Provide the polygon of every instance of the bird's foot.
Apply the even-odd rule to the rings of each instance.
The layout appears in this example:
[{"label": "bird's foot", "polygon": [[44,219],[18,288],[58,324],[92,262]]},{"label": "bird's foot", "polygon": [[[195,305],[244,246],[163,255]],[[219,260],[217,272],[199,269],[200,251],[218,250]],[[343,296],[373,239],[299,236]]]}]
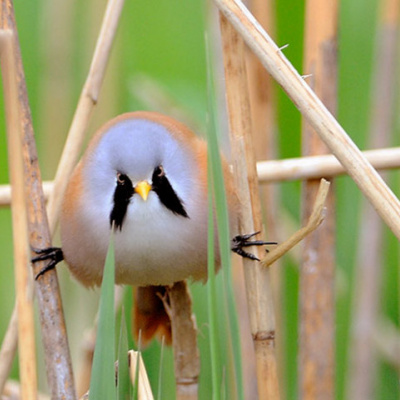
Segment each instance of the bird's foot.
[{"label": "bird's foot", "polygon": [[[238,235],[233,238],[231,242],[232,244],[231,250],[244,258],[248,258],[252,260],[261,261],[255,255],[244,250],[243,247],[255,246],[272,245],[276,245],[278,242],[267,242],[260,240],[250,240],[251,238],[260,233],[260,231],[250,234],[242,235]],[[268,249],[265,250],[268,252]]]},{"label": "bird's foot", "polygon": [[36,274],[35,279],[36,280],[43,275],[48,271],[54,268],[58,263],[64,259],[64,256],[61,247],[50,247],[43,249],[31,248],[39,256],[32,258],[31,262],[34,263],[40,261],[50,260],[51,261]]}]

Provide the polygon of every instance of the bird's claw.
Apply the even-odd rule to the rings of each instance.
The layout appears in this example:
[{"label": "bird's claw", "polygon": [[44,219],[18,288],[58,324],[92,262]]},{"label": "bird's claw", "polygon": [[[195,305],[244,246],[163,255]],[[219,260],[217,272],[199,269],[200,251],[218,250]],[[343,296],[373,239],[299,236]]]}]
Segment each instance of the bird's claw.
[{"label": "bird's claw", "polygon": [[[260,233],[260,231],[249,234],[235,236],[232,240],[232,245],[231,250],[244,258],[248,258],[252,260],[261,261],[255,255],[244,250],[243,247],[255,246],[272,245],[276,245],[278,242],[268,242],[260,240],[250,240],[251,238]],[[265,250],[268,252],[268,249]]]},{"label": "bird's claw", "polygon": [[47,247],[49,248],[42,249],[32,248],[32,251],[39,255],[31,259],[32,264],[33,263],[41,261],[49,260],[51,261],[36,274],[35,279],[36,280],[43,275],[48,271],[54,268],[58,263],[64,259],[64,256],[61,248],[57,247]]}]

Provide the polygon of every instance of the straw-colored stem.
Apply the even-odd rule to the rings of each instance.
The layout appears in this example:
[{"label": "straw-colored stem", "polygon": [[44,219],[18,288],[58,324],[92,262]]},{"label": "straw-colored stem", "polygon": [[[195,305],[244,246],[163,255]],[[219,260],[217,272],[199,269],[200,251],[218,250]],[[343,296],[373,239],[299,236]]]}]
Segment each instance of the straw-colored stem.
[{"label": "straw-colored stem", "polygon": [[[23,69],[12,4],[11,0],[2,0],[0,11],[0,28],[11,30],[14,34],[13,53],[17,72],[18,94],[21,109],[19,122],[23,133],[23,151],[26,198],[28,210],[28,221],[30,245],[35,248],[46,248],[51,246],[51,242],[45,210],[37,155]],[[57,276],[54,270],[48,272],[36,282],[36,289],[43,344],[45,351],[46,368],[48,384],[53,398],[76,399],[73,377],[66,331],[59,290]],[[37,262],[33,267],[33,274],[37,274],[46,264],[46,262]]]},{"label": "straw-colored stem", "polygon": [[[303,251],[299,286],[299,347],[298,368],[299,398],[305,400],[334,399],[334,376],[335,364],[334,353],[335,297],[335,226],[334,191],[330,190],[326,200],[326,213],[324,223],[318,230],[308,235],[303,242]],[[334,0],[307,0],[305,22],[304,72],[311,75],[306,81],[331,112],[335,114],[337,99],[337,51],[336,46],[338,2]],[[302,155],[318,155],[328,153],[329,149],[304,118],[303,120],[302,139]],[[319,180],[305,180],[303,184],[303,199],[302,208],[303,218],[307,219],[313,211],[313,203],[320,187]]]},{"label": "straw-colored stem", "polygon": [[196,400],[198,397],[198,380],[200,372],[200,359],[197,344],[197,329],[194,315],[192,313],[192,302],[186,281],[180,281],[169,287],[167,287],[168,299],[164,299],[164,303],[169,316],[171,320],[172,342],[174,355],[174,362],[176,385],[176,396],[177,400]]},{"label": "straw-colored stem", "polygon": [[[128,353],[128,360],[130,373],[130,377],[133,385],[138,385],[138,400],[152,400],[154,399],[151,388],[146,369],[140,352],[131,350]],[[136,375],[139,381],[136,383]],[[137,368],[139,369],[137,372]]]},{"label": "straw-colored stem", "polygon": [[87,79],[83,88],[73,119],[68,136],[58,167],[54,181],[55,189],[49,199],[48,208],[48,214],[50,227],[50,231],[54,234],[63,197],[70,176],[77,162],[83,142],[85,133],[92,111],[97,103],[112,45],[114,39],[123,5],[125,0],[109,0],[107,6],[101,29]]},{"label": "straw-colored stem", "polygon": [[[250,101],[254,155],[257,161],[262,160],[268,160],[277,158],[276,113],[276,99],[273,80],[253,53],[247,50],[245,53],[248,76],[249,96]],[[280,188],[276,185],[265,185],[260,188],[261,207],[266,229],[265,235],[270,240],[278,240],[278,226],[279,222],[277,218],[278,198]],[[280,346],[279,341],[283,339],[282,318],[281,284],[282,278],[282,268],[273,268],[271,272],[271,283],[273,294],[277,329],[276,342],[280,378],[284,376],[284,356],[283,352],[284,346]],[[275,0],[252,0],[250,4],[251,11],[260,24],[269,32],[275,33]],[[245,341],[242,333],[242,347],[245,390],[255,390],[255,384],[251,376],[255,375],[255,364],[248,354],[252,344],[250,340]],[[254,394],[245,392],[247,398],[253,398]],[[235,268],[234,273],[238,274],[239,269]],[[241,308],[246,309],[246,304]],[[280,390],[284,389],[282,384]]]},{"label": "straw-colored stem", "polygon": [[261,260],[261,264],[265,267],[270,266],[290,250],[320,225],[324,219],[325,202],[329,191],[330,182],[322,179],[319,186],[315,201],[313,205],[311,214],[306,225],[295,233],[288,239],[273,249]]},{"label": "straw-colored stem", "polygon": [[[251,121],[244,53],[244,43],[240,37],[225,17],[221,14],[220,20],[224,59],[227,103],[230,127],[232,150],[232,158],[234,162],[234,172],[240,205],[240,231],[244,234],[262,230],[261,211],[255,162],[252,150]],[[275,324],[269,271],[263,268],[259,263],[249,259],[243,259],[246,288],[250,319],[250,325],[254,343],[256,359],[258,390],[260,398],[268,398],[279,399],[279,390],[275,350]],[[250,252],[258,253],[259,249],[250,248]]]},{"label": "straw-colored stem", "polygon": [[32,277],[28,268],[29,262],[27,214],[25,199],[25,193],[24,170],[22,154],[22,135],[20,121],[20,115],[21,109],[18,97],[17,73],[14,55],[14,33],[10,30],[1,30],[0,37],[1,65],[5,100],[10,179],[12,187],[12,216],[14,251],[14,264],[16,288],[16,297],[18,317],[19,365],[22,399],[33,400],[37,398],[36,358],[33,301]]},{"label": "straw-colored stem", "polygon": [[[349,350],[349,361],[346,397],[355,400],[369,399],[373,397],[375,386],[377,367],[376,356],[377,350],[374,344],[374,331],[379,324],[378,320],[382,270],[382,262],[384,258],[383,231],[383,226],[379,217],[369,204],[364,202],[362,208],[362,215],[360,220],[358,252],[354,283],[354,292],[351,323]],[[369,145],[373,147],[389,146],[390,142],[390,137],[393,130],[398,62],[398,26],[400,14],[400,3],[390,0],[386,0],[380,3],[381,9],[381,17],[378,24],[375,57],[375,67],[373,77],[373,89]]]},{"label": "straw-colored stem", "polygon": [[[336,176],[346,174],[347,171],[333,155],[322,155],[318,156],[314,156],[279,160],[261,161],[257,163],[257,170],[260,183],[270,183],[286,181],[299,180],[328,178],[332,178]],[[363,154],[375,169],[380,170],[392,169],[400,167],[400,147],[364,151]]]},{"label": "straw-colored stem", "polygon": [[266,69],[283,88],[288,94],[291,99],[328,147],[333,154],[338,158],[349,174],[383,219],[396,236],[400,239],[400,202],[375,171],[343,129],[285,57],[277,46],[265,32],[241,2],[237,0],[215,0],[216,4],[241,35],[249,47],[259,58]]}]

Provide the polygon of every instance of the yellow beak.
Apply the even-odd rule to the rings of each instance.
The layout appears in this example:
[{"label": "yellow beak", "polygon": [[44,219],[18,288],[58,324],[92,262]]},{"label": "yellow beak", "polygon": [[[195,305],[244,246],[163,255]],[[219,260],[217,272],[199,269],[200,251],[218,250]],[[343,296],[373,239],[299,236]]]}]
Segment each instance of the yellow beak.
[{"label": "yellow beak", "polygon": [[139,194],[145,202],[147,200],[149,192],[150,191],[152,187],[151,186],[148,182],[144,181],[140,181],[135,187],[135,192]]}]

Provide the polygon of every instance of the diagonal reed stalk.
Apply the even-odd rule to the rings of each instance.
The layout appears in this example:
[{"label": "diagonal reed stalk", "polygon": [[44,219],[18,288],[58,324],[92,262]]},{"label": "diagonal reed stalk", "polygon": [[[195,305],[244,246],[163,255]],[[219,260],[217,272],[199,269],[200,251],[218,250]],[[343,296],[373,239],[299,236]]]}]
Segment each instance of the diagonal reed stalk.
[{"label": "diagonal reed stalk", "polygon": [[[32,247],[37,248],[46,248],[51,246],[51,240],[48,228],[36,149],[34,138],[31,115],[28,100],[25,80],[17,34],[12,2],[8,0],[3,0],[0,5],[0,28],[9,30],[13,32],[13,55],[17,74],[18,96],[21,109],[19,121],[23,135],[23,153],[25,184],[28,213],[29,240]],[[76,399],[69,349],[57,277],[54,269],[36,282],[36,290],[42,333],[42,338],[45,352],[47,379],[53,398]],[[33,273],[37,274],[44,266],[45,262],[39,262],[34,265]]]},{"label": "diagonal reed stalk", "polygon": [[6,114],[8,147],[10,179],[12,187],[12,215],[14,250],[14,257],[18,320],[19,363],[21,386],[21,397],[27,400],[33,400],[37,398],[37,385],[33,297],[33,284],[30,270],[28,269],[29,263],[29,255],[27,213],[25,198],[24,168],[22,154],[22,131],[20,123],[20,117],[21,107],[18,97],[17,71],[15,63],[14,32],[10,30],[1,30],[0,37],[1,65],[4,90]]},{"label": "diagonal reed stalk", "polygon": [[[319,229],[306,237],[303,244],[302,264],[300,270],[299,307],[299,354],[298,358],[299,398],[307,400],[318,399],[334,400],[335,340],[334,334],[335,316],[335,266],[336,262],[335,251],[335,209],[334,192],[332,189],[328,194],[325,220]],[[307,0],[306,8],[304,72],[312,75],[306,80],[333,115],[336,111],[337,85],[337,51],[336,47],[338,3],[334,0]],[[310,156],[330,153],[328,148],[308,123],[304,119],[302,137],[302,154]],[[319,189],[319,180],[308,180],[303,182],[303,218],[308,219],[312,212],[314,199]]]},{"label": "diagonal reed stalk", "polygon": [[381,217],[396,236],[400,239],[400,202],[362,154],[348,135],[285,57],[280,50],[245,7],[239,0],[214,0],[221,11],[237,30],[249,47],[257,56],[268,71],[287,93],[297,107],[327,146],[343,165],[363,193],[372,204]]},{"label": "diagonal reed stalk", "polygon": [[[227,19],[221,14],[220,20],[224,59],[226,87],[226,95],[230,126],[232,150],[237,191],[241,208],[241,212],[239,224],[241,233],[247,233],[262,230],[261,210],[255,164],[251,141],[251,122],[244,54],[244,43]],[[279,399],[279,390],[275,350],[275,324],[270,283],[269,271],[256,262],[248,259],[243,259],[248,305],[250,317],[251,332],[253,337],[256,359],[258,389],[260,398]],[[259,249],[250,248],[251,253],[257,254]]]},{"label": "diagonal reed stalk", "polygon": [[93,110],[98,100],[107,65],[122,9],[124,4],[124,0],[109,0],[107,6],[88,75],[80,96],[78,103],[58,167],[54,181],[55,189],[49,199],[48,208],[48,212],[50,227],[50,231],[54,234],[62,201],[68,182],[70,176],[77,162],[83,142],[87,126]]}]

